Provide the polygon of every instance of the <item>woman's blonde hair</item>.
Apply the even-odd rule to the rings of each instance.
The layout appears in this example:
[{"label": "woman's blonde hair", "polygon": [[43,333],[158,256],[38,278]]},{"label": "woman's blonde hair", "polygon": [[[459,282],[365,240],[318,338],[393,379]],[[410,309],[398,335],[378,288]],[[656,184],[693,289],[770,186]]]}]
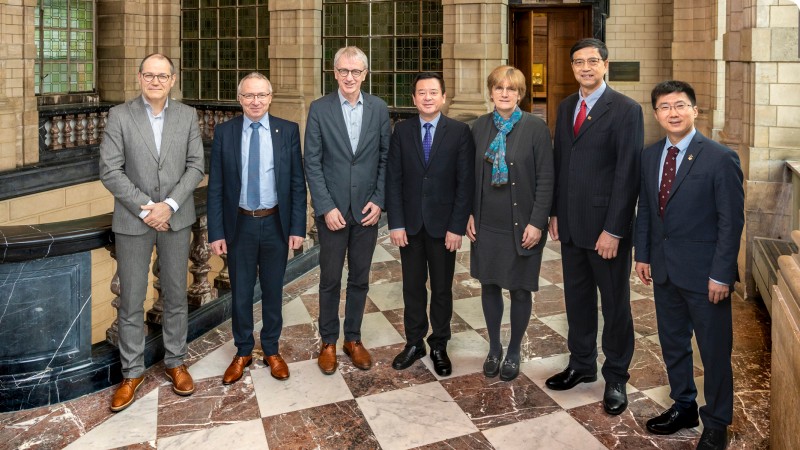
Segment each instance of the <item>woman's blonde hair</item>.
[{"label": "woman's blonde hair", "polygon": [[506,80],[510,87],[516,88],[520,98],[524,98],[526,91],[526,80],[524,74],[518,69],[512,66],[504,65],[496,68],[490,73],[487,79],[487,87],[491,93],[495,86],[502,84]]}]

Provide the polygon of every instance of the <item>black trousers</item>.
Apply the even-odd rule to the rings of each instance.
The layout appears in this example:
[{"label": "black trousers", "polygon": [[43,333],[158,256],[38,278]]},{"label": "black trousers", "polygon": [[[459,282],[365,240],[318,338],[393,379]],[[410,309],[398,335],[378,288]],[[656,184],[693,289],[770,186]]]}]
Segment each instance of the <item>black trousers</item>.
[{"label": "black trousers", "polygon": [[602,368],[602,374],[607,382],[626,382],[629,378],[628,370],[634,350],[634,333],[630,305],[631,239],[621,239],[617,256],[609,260],[602,259],[595,250],[580,248],[570,243],[562,243],[562,265],[564,280],[565,302],[569,329],[568,334],[568,347],[570,351],[569,366],[580,373],[596,373],[598,317],[597,293],[599,289],[604,325],[602,339],[602,348],[606,358]]},{"label": "black trousers", "polygon": [[288,243],[282,235],[279,212],[270,216],[262,217],[238,216],[235,237],[229,248],[228,262],[232,291],[232,330],[238,356],[250,355],[254,347],[253,299],[256,275],[260,283],[261,291],[263,327],[260,334],[260,340],[265,357],[278,353],[278,343],[282,327],[282,300],[283,284],[288,254]]},{"label": "black trousers", "polygon": [[427,341],[431,349],[444,349],[451,336],[450,324],[453,306],[452,285],[454,274],[456,252],[446,250],[444,238],[432,238],[423,228],[418,234],[408,236],[408,245],[400,248],[402,265],[404,310],[404,324],[407,344],[420,346],[428,332],[429,326],[427,310],[428,303],[426,285],[429,274],[431,291],[430,308],[430,325],[432,332]]},{"label": "black trousers", "polygon": [[691,338],[694,331],[704,368],[704,392],[706,405],[700,408],[700,416],[705,427],[720,429],[732,424],[733,406],[733,380],[731,363],[732,343],[732,318],[730,297],[713,305],[708,299],[708,294],[692,292],[679,288],[668,281],[664,284],[653,284],[659,337],[671,390],[670,395],[678,409],[696,408],[697,391],[694,379]]},{"label": "black trousers", "polygon": [[334,343],[338,340],[340,327],[339,310],[342,273],[346,254],[348,265],[348,272],[346,296],[344,330],[345,341],[361,340],[361,327],[369,285],[370,266],[377,240],[378,226],[363,227],[353,219],[352,215],[349,211],[345,217],[347,224],[342,230],[332,231],[328,229],[323,216],[317,217],[316,223],[319,235],[320,250],[319,329],[323,343]]}]

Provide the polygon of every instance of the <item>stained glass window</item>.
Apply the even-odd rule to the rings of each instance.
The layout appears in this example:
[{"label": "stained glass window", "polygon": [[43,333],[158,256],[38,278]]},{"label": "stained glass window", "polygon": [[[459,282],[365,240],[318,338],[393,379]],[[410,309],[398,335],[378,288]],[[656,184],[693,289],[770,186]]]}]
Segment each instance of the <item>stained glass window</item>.
[{"label": "stained glass window", "polygon": [[39,0],[37,4],[37,12],[34,16],[36,54],[34,67],[36,95],[79,93],[86,93],[95,91],[95,61],[94,20],[95,0]]},{"label": "stained glass window", "polygon": [[268,49],[270,38],[268,0],[182,0],[181,71],[183,98],[193,100],[236,101],[236,89],[240,78],[253,71],[257,71],[269,77],[269,66]]},{"label": "stained glass window", "polygon": [[385,100],[390,107],[412,107],[411,94],[411,83],[416,73],[423,71],[442,71],[441,53],[443,29],[443,16],[441,0],[323,0],[323,93],[333,92],[337,87],[333,74],[332,60],[337,50],[345,45],[355,45],[362,49],[369,57],[370,69],[362,89]]}]

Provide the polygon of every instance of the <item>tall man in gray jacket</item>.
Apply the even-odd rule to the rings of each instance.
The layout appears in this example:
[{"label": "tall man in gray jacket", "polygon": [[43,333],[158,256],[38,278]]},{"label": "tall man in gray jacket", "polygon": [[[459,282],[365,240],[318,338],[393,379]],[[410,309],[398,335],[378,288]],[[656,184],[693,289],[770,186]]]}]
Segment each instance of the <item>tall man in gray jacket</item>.
[{"label": "tall man in gray jacket", "polygon": [[165,353],[166,376],[173,382],[173,391],[181,395],[190,395],[194,390],[193,381],[183,362],[186,351],[188,305],[186,300],[187,274],[191,226],[196,220],[193,193],[204,175],[204,154],[195,109],[168,98],[176,79],[174,65],[168,57],[153,53],[142,60],[137,77],[143,94],[110,110],[104,139],[100,147],[100,180],[115,198],[112,228],[115,233],[118,270],[121,289],[119,310],[119,345],[123,379],[112,400],[111,410],[115,412],[125,409],[134,401],[136,391],[143,381],[145,336],[143,304],[147,293],[148,277],[153,247],[157,248],[160,267],[160,280],[164,297],[163,334]]},{"label": "tall man in gray jacket", "polygon": [[310,107],[305,134],[305,171],[313,203],[320,243],[319,328],[322,341],[318,364],[324,374],[333,374],[337,368],[336,345],[339,335],[339,307],[342,272],[346,253],[348,257],[348,271],[344,331],[344,351],[350,358],[355,367],[366,370],[372,366],[371,358],[361,341],[361,324],[368,290],[370,265],[377,240],[377,226],[384,203],[385,172],[391,132],[387,104],[380,99],[361,91],[361,86],[367,75],[368,59],[358,47],[346,47],[339,50],[334,57],[334,72],[338,85],[337,90],[313,102]]}]

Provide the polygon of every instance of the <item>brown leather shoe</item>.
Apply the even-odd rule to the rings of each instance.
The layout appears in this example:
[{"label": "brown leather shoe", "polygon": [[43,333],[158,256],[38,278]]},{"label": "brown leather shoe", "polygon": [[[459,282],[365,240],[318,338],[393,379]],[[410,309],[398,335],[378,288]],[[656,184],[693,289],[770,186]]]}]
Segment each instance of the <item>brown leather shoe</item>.
[{"label": "brown leather shoe", "polygon": [[192,378],[185,365],[181,365],[174,368],[170,368],[166,369],[166,376],[172,381],[173,387],[173,391],[177,394],[184,396],[188,396],[194,392],[194,384]]},{"label": "brown leather shoe", "polygon": [[371,368],[372,364],[371,356],[367,350],[363,345],[361,341],[345,341],[343,347],[344,353],[349,356],[354,366],[362,370],[367,370]]},{"label": "brown leather shoe", "polygon": [[252,354],[247,356],[235,356],[224,374],[222,381],[223,385],[230,385],[240,380],[243,375],[245,367],[252,365]]},{"label": "brown leather shoe", "polygon": [[125,378],[119,386],[114,394],[110,408],[111,412],[118,412],[123,410],[132,404],[135,398],[135,394],[144,379],[144,376],[136,378]]},{"label": "brown leather shoe", "polygon": [[336,370],[338,366],[336,352],[336,344],[327,344],[323,342],[321,348],[318,358],[318,365],[323,373],[327,375],[333,374]]},{"label": "brown leather shoe", "polygon": [[281,380],[285,380],[289,378],[289,370],[287,365],[279,353],[274,355],[267,356],[264,361],[270,368],[271,375],[276,379]]}]

